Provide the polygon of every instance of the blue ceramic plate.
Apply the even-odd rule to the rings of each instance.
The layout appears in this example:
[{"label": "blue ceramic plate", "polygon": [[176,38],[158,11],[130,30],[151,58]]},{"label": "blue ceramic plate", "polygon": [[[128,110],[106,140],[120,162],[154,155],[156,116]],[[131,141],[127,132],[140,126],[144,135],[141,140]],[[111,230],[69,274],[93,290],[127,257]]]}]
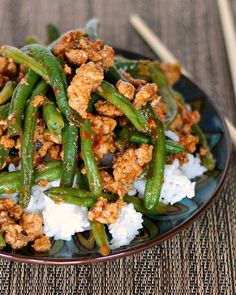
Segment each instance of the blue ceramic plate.
[{"label": "blue ceramic plate", "polygon": [[[224,182],[228,168],[231,149],[231,144],[226,126],[223,119],[211,101],[202,90],[191,81],[182,75],[181,78],[175,86],[176,90],[182,93],[188,103],[201,112],[201,120],[200,125],[202,129],[207,136],[211,149],[216,159],[216,170],[209,172],[197,179],[196,196],[192,199],[185,198],[179,203],[169,207],[168,211],[161,215],[155,216],[145,216],[145,221],[144,226],[150,229],[150,221],[152,224],[151,230],[144,229],[140,234],[129,246],[125,246],[112,252],[109,256],[101,257],[96,248],[87,250],[81,246],[75,238],[68,242],[62,241],[55,241],[49,254],[41,255],[36,255],[28,247],[14,253],[10,248],[0,252],[0,257],[3,258],[29,263],[50,264],[62,265],[65,264],[86,264],[111,260],[133,254],[142,251],[168,239],[187,227],[203,213],[216,198]],[[117,54],[132,59],[147,59],[146,57],[123,50],[116,50]]]}]

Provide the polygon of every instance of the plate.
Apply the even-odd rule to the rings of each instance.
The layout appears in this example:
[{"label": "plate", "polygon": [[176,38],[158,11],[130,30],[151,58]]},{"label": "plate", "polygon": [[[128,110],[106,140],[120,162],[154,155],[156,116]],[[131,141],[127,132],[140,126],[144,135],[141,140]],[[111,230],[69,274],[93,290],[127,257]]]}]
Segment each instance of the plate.
[{"label": "plate", "polygon": [[[108,256],[104,257],[100,256],[96,248],[89,250],[84,249],[74,237],[71,241],[55,241],[49,254],[35,254],[28,248],[23,248],[22,250],[13,252],[10,248],[0,252],[0,258],[4,258],[16,261],[29,263],[63,265],[78,264],[87,264],[112,260],[137,253],[163,242],[188,227],[215,201],[219,192],[223,185],[228,169],[231,150],[231,143],[228,131],[222,116],[220,114],[212,102],[202,90],[183,75],[175,86],[176,90],[182,93],[188,103],[201,112],[201,120],[200,125],[202,129],[207,136],[209,144],[216,159],[216,170],[207,173],[196,180],[196,196],[192,199],[184,199],[176,205],[169,207],[169,211],[164,214],[156,216],[145,216],[145,223],[146,229],[142,231],[138,237],[128,245],[115,250]],[[130,59],[147,59],[149,58],[124,50],[117,49],[116,53]]]}]

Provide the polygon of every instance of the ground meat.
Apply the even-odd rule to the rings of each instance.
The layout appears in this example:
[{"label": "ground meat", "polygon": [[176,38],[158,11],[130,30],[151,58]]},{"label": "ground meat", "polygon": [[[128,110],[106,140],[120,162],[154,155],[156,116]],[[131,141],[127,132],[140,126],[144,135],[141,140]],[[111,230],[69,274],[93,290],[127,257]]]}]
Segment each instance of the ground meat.
[{"label": "ground meat", "polygon": [[175,159],[177,159],[179,161],[180,165],[184,165],[183,164],[188,162],[189,161],[188,158],[187,154],[189,153],[185,152],[182,152],[184,153],[176,154],[170,154],[167,158],[167,162],[168,164],[172,164]]},{"label": "ground meat", "polygon": [[101,54],[102,58],[102,63],[103,67],[105,70],[113,66],[114,66],[114,52],[113,48],[107,45],[104,45],[103,49],[98,52]]},{"label": "ground meat", "polygon": [[45,97],[41,95],[36,95],[34,98],[32,103],[34,107],[38,107],[42,105],[44,102],[45,101]]},{"label": "ground meat", "polygon": [[69,105],[74,109],[85,119],[87,115],[86,109],[87,110],[89,100],[92,92],[96,91],[96,90],[104,78],[103,71],[102,67],[98,64],[92,62],[83,65],[76,70],[76,74],[71,82],[69,88],[68,86]]},{"label": "ground meat", "polygon": [[8,126],[7,120],[3,119],[0,119],[0,137],[2,135],[7,128]]},{"label": "ground meat", "polygon": [[55,160],[60,159],[60,146],[58,145],[53,145],[48,151],[49,154],[52,160]]},{"label": "ground meat", "polygon": [[105,192],[106,191],[116,194],[119,194],[117,195],[121,196],[125,195],[126,191],[124,189],[122,184],[120,183],[115,181],[114,179],[109,173],[105,171],[101,171],[100,174],[102,182],[102,188]]},{"label": "ground meat", "polygon": [[89,116],[89,119],[91,123],[93,131],[95,135],[98,134],[108,134],[112,132],[115,128],[117,123],[116,124],[116,120],[113,119],[108,117],[102,116]]},{"label": "ground meat", "polygon": [[42,143],[44,142],[44,134],[46,126],[44,120],[42,119],[38,119],[37,124],[34,135],[34,142],[38,141]]},{"label": "ground meat", "polygon": [[135,150],[135,154],[137,159],[137,163],[142,167],[151,161],[152,157],[153,146],[151,145],[146,144],[142,144],[139,148]]},{"label": "ground meat", "polygon": [[72,70],[71,67],[66,64],[63,66],[64,73],[67,75],[71,75],[72,74]]},{"label": "ground meat", "polygon": [[101,115],[113,118],[119,116],[123,116],[123,113],[116,108],[115,106],[106,101],[100,100],[95,103],[95,108],[97,112]]},{"label": "ground meat", "polygon": [[3,233],[8,229],[9,225],[14,224],[14,220],[10,217],[7,211],[1,211],[0,214],[0,233]]},{"label": "ground meat", "polygon": [[133,78],[130,74],[124,71],[121,71],[121,72],[126,79],[136,88],[140,87],[146,84],[147,82],[145,80],[141,79],[137,79]]},{"label": "ground meat", "polygon": [[108,224],[114,223],[118,217],[120,210],[124,205],[125,203],[121,200],[119,200],[115,203],[109,203],[107,199],[100,197],[93,207],[89,210],[88,215],[89,220],[93,221],[94,220],[95,220],[101,223]]},{"label": "ground meat", "polygon": [[83,33],[78,31],[76,32],[70,32],[63,36],[59,42],[56,45],[54,49],[54,54],[61,57],[66,57],[69,63],[76,65],[80,65],[86,63],[87,60],[95,62],[100,62],[103,69],[107,69],[114,65],[114,51],[112,47],[105,45],[102,40],[98,40],[94,41]]},{"label": "ground meat", "polygon": [[33,249],[37,252],[47,252],[49,251],[51,247],[51,243],[48,237],[47,236],[44,236],[37,238],[34,242],[32,246]]},{"label": "ground meat", "polygon": [[189,153],[191,153],[195,152],[197,143],[198,143],[198,137],[190,134],[186,135],[182,135],[180,138],[180,139],[179,143],[184,146]]},{"label": "ground meat", "polygon": [[4,148],[9,149],[13,148],[15,145],[15,141],[8,136],[6,134],[4,137],[3,135],[0,139],[0,145],[3,145]]},{"label": "ground meat", "polygon": [[53,51],[55,55],[62,57],[64,56],[65,52],[67,52],[72,49],[78,49],[79,47],[79,42],[80,38],[85,37],[85,35],[83,32],[77,31],[72,31],[74,32],[69,32],[63,36],[60,40],[56,45]]},{"label": "ground meat", "polygon": [[86,51],[78,49],[72,49],[65,53],[65,54],[69,62],[78,66],[85,63],[88,59],[88,53]]},{"label": "ground meat", "polygon": [[39,186],[44,187],[48,184],[48,180],[46,179],[40,179],[37,183]]},{"label": "ground meat", "polygon": [[142,86],[136,94],[135,96],[134,103],[135,107],[138,109],[139,109],[148,102],[158,98],[157,97],[156,93],[157,91],[157,85],[154,83],[147,83],[146,85]]},{"label": "ground meat", "polygon": [[178,132],[182,134],[187,134],[191,133],[193,125],[198,123],[200,120],[200,115],[198,111],[189,111],[186,107],[186,106],[180,103],[178,103],[178,113],[174,121],[171,123],[170,128],[172,130],[175,132]]},{"label": "ground meat", "polygon": [[104,158],[105,155],[110,152],[115,152],[116,150],[115,140],[115,136],[114,133],[110,133],[108,134],[98,134],[95,136],[94,137],[93,150],[96,160],[100,160]]},{"label": "ground meat", "polygon": [[169,84],[172,85],[176,83],[179,79],[181,74],[181,68],[179,64],[175,64],[163,63],[165,64],[161,64],[161,67],[163,71],[164,71]]},{"label": "ground meat", "polygon": [[54,143],[50,141],[45,141],[40,149],[39,148],[39,153],[40,157],[44,157],[47,153],[49,149],[53,146]]},{"label": "ground meat", "polygon": [[0,199],[0,212],[2,211],[6,211],[13,207],[14,205],[14,203],[12,199]]},{"label": "ground meat", "polygon": [[135,88],[130,82],[126,82],[122,80],[118,80],[116,84],[116,86],[119,92],[122,94],[130,100],[132,100],[134,98],[135,92]]},{"label": "ground meat", "polygon": [[29,237],[27,235],[23,234],[23,229],[20,225],[16,224],[12,224],[10,225],[9,225],[6,232],[4,236],[4,238],[7,244],[8,244],[14,249],[20,249],[27,245],[29,241]]},{"label": "ground meat", "polygon": [[200,156],[205,156],[207,152],[207,148],[201,147],[199,151]]},{"label": "ground meat", "polygon": [[20,225],[21,225],[24,231],[27,235],[28,236],[30,241],[32,241],[41,236],[42,236],[43,230],[43,226],[42,228],[43,222],[42,218],[40,215],[33,213],[24,212],[22,217],[20,221]]},{"label": "ground meat", "polygon": [[17,65],[10,59],[2,57],[0,57],[0,91],[8,81],[13,80],[13,81],[17,80]]},{"label": "ground meat", "polygon": [[9,209],[8,210],[9,216],[15,220],[16,220],[16,221],[21,219],[23,212],[23,210],[21,206],[19,205],[15,205]]},{"label": "ground meat", "polygon": [[151,161],[152,157],[152,147],[148,145],[144,144],[137,148],[139,149],[130,148],[125,151],[122,155],[118,156],[117,160],[113,166],[114,170],[113,171],[114,180],[122,185],[123,189],[122,196],[130,190],[132,185],[133,181],[141,175],[146,164]]}]

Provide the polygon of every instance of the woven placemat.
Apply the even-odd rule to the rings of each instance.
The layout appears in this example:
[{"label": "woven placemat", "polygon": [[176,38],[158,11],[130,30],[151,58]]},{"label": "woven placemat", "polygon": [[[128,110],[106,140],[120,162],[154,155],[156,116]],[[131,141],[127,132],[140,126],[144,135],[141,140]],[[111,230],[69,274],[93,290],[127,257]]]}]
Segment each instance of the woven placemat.
[{"label": "woven placemat", "polygon": [[[137,255],[98,265],[62,267],[28,265],[0,260],[0,295],[17,294],[103,294],[178,294],[236,294],[236,273],[235,269],[236,247],[236,188],[235,155],[231,162],[231,166],[223,189],[216,204],[206,211],[201,218],[189,228],[162,244]],[[64,30],[83,26],[87,18],[95,15],[102,19],[103,27],[101,31],[102,36],[112,44],[117,47],[125,48],[152,57],[152,53],[128,24],[128,17],[131,12],[138,12],[183,63],[192,74],[195,80],[215,101],[219,109],[233,120],[235,116],[235,106],[230,78],[221,29],[215,0],[128,0],[105,0],[55,1],[49,0],[37,1],[1,0],[0,5],[0,20],[1,28],[0,43],[22,44],[25,35],[36,33],[42,40],[44,36],[43,28],[48,21],[57,24]],[[230,1],[234,12],[236,16],[236,1]]]}]

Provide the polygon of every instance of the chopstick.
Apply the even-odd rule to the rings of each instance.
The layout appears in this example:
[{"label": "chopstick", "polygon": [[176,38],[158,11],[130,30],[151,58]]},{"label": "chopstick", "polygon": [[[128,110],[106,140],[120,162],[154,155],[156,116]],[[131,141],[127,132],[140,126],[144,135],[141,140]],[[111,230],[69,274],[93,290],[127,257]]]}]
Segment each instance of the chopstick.
[{"label": "chopstick", "polygon": [[[149,46],[153,51],[162,61],[167,62],[175,63],[179,63],[177,59],[175,57],[166,47],[162,42],[155,34],[145,23],[138,15],[134,14],[130,15],[130,22],[133,27],[139,34],[142,38]],[[236,129],[235,127],[229,119],[229,118],[225,117],[225,121],[227,125],[231,138],[235,148],[236,148]],[[188,77],[191,78],[190,74],[187,70],[182,67],[182,73]],[[236,54],[236,46],[235,49],[232,53],[231,55]],[[236,64],[234,68],[235,76],[236,74]],[[219,2],[223,2],[228,0],[218,0]],[[235,90],[236,88],[236,79],[235,81]],[[232,80],[234,79],[232,76]]]},{"label": "chopstick", "polygon": [[235,99],[236,101],[236,34],[235,29],[232,12],[232,9],[230,9],[230,5],[228,0],[217,0],[218,5],[218,9],[222,27],[225,43],[227,54],[230,70],[231,72],[232,82],[234,90]]}]

